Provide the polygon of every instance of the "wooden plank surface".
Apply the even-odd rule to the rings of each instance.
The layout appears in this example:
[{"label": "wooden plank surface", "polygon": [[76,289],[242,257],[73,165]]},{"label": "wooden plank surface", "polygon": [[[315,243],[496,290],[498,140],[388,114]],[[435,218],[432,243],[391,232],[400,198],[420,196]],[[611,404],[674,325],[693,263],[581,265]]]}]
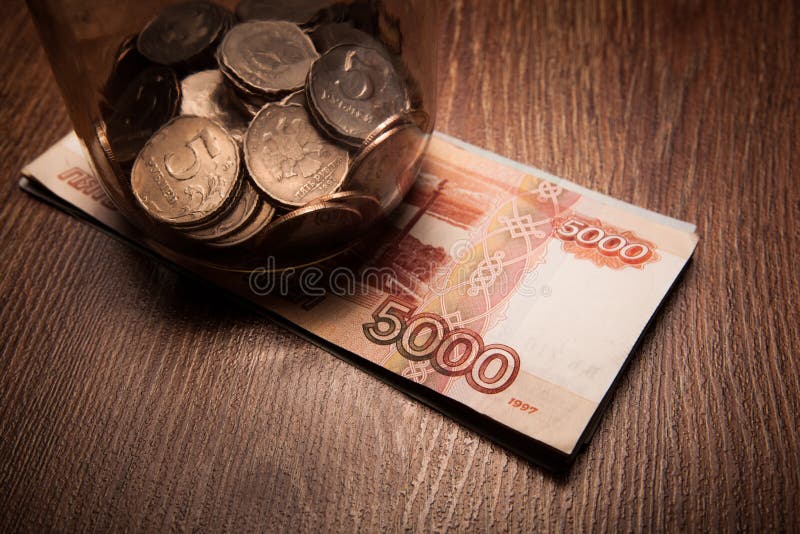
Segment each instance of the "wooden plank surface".
[{"label": "wooden plank surface", "polygon": [[566,476],[553,476],[525,462],[299,338],[180,277],[108,237],[18,191],[19,169],[69,130],[68,118],[24,4],[13,0],[0,6],[2,63],[0,129],[0,530],[333,530],[507,531],[540,529],[711,530],[800,528],[800,358],[799,325],[800,161],[800,9],[796,2],[461,1],[450,4],[442,24],[438,127],[447,133],[632,203],[698,224],[701,240],[693,262],[643,340],[591,444]]}]

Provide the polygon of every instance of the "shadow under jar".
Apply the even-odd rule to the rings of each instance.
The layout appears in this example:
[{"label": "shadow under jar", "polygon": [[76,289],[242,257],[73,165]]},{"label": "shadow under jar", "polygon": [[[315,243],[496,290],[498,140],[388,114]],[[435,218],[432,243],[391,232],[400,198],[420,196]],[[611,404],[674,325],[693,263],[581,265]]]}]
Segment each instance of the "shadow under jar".
[{"label": "shadow under jar", "polygon": [[107,194],[150,247],[169,259],[236,271],[262,265],[271,256],[278,268],[322,261],[354,246],[398,205],[416,178],[435,117],[437,9],[435,0],[384,0],[322,1],[316,0],[164,1],[27,0],[78,135]]}]

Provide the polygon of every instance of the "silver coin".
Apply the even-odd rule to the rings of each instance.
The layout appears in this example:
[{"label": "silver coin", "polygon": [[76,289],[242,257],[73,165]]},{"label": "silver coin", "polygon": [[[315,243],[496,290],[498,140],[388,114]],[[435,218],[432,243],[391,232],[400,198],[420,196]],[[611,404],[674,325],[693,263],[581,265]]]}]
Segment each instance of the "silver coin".
[{"label": "silver coin", "polygon": [[182,80],[181,85],[182,92],[181,115],[191,115],[208,118],[223,126],[240,143],[248,126],[248,120],[236,109],[229,91],[224,85],[222,74],[217,70],[206,70],[188,76]]},{"label": "silver coin", "polygon": [[281,21],[254,21],[237,25],[227,33],[218,50],[218,60],[223,73],[230,77],[250,91],[260,95],[273,95],[297,90],[303,87],[311,64],[319,57],[309,37],[295,24]]},{"label": "silver coin", "polygon": [[278,204],[289,207],[298,207],[338,190],[347,174],[349,156],[347,151],[325,140],[312,125],[305,108],[294,105],[268,104],[254,117],[244,139],[244,152],[247,169],[257,187]]},{"label": "silver coin", "polygon": [[201,117],[181,116],[172,120],[153,135],[136,158],[131,175],[131,187],[137,201],[154,220],[176,226],[197,225],[213,219],[225,210],[237,190],[240,177],[240,158],[238,146],[228,132],[211,120]]},{"label": "silver coin", "polygon": [[342,45],[330,50],[314,63],[308,77],[306,92],[309,102],[328,129],[337,133],[341,138],[350,140],[350,145],[357,146],[384,120],[407,109],[407,98],[403,81],[394,68],[390,60],[380,51],[362,46]]}]

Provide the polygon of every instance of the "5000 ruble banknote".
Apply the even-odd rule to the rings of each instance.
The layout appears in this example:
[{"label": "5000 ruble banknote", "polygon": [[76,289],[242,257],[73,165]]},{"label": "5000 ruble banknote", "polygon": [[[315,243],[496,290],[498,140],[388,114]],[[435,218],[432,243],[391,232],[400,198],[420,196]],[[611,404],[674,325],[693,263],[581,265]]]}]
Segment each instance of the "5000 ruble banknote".
[{"label": "5000 ruble banknote", "polygon": [[[226,276],[190,265],[182,266],[286,320],[309,337],[345,355],[400,388],[524,456],[553,467],[568,465],[589,435],[614,382],[647,323],[689,259],[697,242],[694,226],[629,205],[435,133],[416,185],[392,216],[390,226],[370,248],[371,254],[355,267],[314,271],[313,267],[281,274],[295,277],[290,295],[268,268],[253,271],[248,278]],[[100,193],[74,137],[70,135],[25,169],[27,189],[77,209],[131,241],[138,237]]]}]

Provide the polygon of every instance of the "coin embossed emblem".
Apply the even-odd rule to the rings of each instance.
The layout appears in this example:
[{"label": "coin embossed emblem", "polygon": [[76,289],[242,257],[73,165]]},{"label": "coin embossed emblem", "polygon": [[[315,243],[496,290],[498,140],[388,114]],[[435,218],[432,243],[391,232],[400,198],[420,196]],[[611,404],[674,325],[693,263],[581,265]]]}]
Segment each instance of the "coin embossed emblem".
[{"label": "coin embossed emblem", "polygon": [[135,198],[153,219],[176,226],[196,225],[211,219],[220,214],[227,206],[238,185],[240,166],[239,148],[228,132],[209,119],[190,116],[180,116],[166,124],[147,143],[137,157],[132,170],[131,185]]},{"label": "coin embossed emblem", "polygon": [[349,160],[348,152],[323,138],[312,125],[305,108],[294,105],[271,104],[264,107],[253,120],[244,138],[244,151],[247,168],[256,185],[273,200],[284,206],[297,207],[338,190],[346,176]]}]

